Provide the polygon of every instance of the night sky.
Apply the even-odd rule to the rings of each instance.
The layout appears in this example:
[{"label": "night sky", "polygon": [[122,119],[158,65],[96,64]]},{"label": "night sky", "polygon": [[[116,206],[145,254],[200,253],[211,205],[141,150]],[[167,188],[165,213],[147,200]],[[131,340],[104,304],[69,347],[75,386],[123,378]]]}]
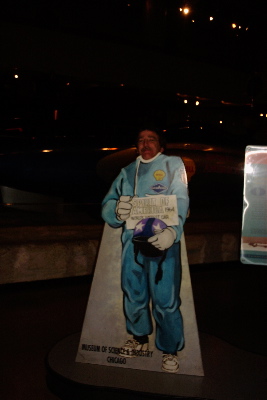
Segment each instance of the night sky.
[{"label": "night sky", "polygon": [[[265,18],[266,2],[257,0],[252,2],[237,0],[192,0],[188,1],[160,0],[106,0],[72,1],[52,0],[24,1],[15,0],[2,5],[0,17],[2,36],[2,61],[1,65],[2,83],[8,73],[11,78],[16,71],[31,75],[46,74],[42,88],[48,89],[45,79],[50,80],[56,92],[60,75],[65,83],[72,80],[81,81],[80,85],[92,84],[113,85],[140,88],[144,91],[159,91],[196,97],[239,104],[251,104],[264,108],[266,103],[266,46],[267,36]],[[186,6],[190,9],[186,16],[183,11]],[[35,85],[26,87],[29,93]]]},{"label": "night sky", "polygon": [[[250,2],[239,0],[201,0],[179,1],[169,0],[109,0],[69,1],[56,0],[20,1],[16,0],[11,2],[6,2],[1,8],[1,20],[51,29],[57,31],[66,32],[116,42],[156,49],[174,54],[181,53],[193,58],[202,57],[208,61],[249,71],[262,70],[265,64],[266,29],[265,14],[266,2],[257,0]],[[187,16],[180,9],[186,6],[191,10]],[[236,28],[231,27],[232,23],[237,24]],[[210,17],[214,18],[210,22]]]}]

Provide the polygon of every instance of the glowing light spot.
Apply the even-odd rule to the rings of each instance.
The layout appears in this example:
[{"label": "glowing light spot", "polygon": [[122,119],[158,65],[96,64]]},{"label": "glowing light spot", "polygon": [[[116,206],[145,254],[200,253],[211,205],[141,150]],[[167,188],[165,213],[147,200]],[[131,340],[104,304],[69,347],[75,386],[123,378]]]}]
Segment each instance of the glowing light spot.
[{"label": "glowing light spot", "polygon": [[238,26],[234,23],[231,24],[233,25],[231,25],[233,29],[234,29]]},{"label": "glowing light spot", "polygon": [[189,8],[185,8],[184,7],[183,12],[185,15],[189,14],[190,11]]},{"label": "glowing light spot", "polygon": [[198,101],[196,101],[195,104],[197,106],[201,103]]},{"label": "glowing light spot", "polygon": [[184,104],[187,104],[188,102],[189,101],[185,99],[184,102]]},{"label": "glowing light spot", "polygon": [[254,168],[252,164],[245,164],[245,173],[250,174],[252,174],[254,172]]},{"label": "glowing light spot", "polygon": [[15,79],[18,79],[19,77],[16,73],[14,76]]},{"label": "glowing light spot", "polygon": [[211,21],[215,20],[214,19],[212,16],[208,19]]}]

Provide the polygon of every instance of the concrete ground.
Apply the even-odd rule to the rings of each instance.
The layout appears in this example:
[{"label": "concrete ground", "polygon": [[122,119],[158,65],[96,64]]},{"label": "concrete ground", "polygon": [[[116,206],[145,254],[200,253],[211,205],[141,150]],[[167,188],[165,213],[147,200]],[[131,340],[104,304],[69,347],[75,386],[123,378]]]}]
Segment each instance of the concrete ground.
[{"label": "concrete ground", "polygon": [[[56,344],[69,335],[80,332],[90,291],[91,276],[84,276],[71,278],[1,285],[0,298],[0,312],[2,325],[0,347],[1,378],[0,389],[0,399],[5,400],[55,400],[59,398],[48,389],[46,381],[47,371],[45,361],[47,355]],[[226,263],[196,265],[190,267],[191,276],[197,320],[200,336],[207,334],[220,339],[226,344],[230,344],[232,349],[241,349],[250,354],[262,355],[266,360],[267,354],[267,335],[266,316],[267,296],[266,287],[267,269],[263,266],[242,265],[238,262],[228,262]],[[266,392],[251,394],[251,400],[259,400],[267,398],[267,380],[263,384]],[[237,383],[242,393],[242,380],[237,379]],[[249,365],[240,365],[240,369],[245,368],[249,370]],[[239,390],[235,386],[235,394]],[[234,398],[243,399],[243,397],[232,397]]]}]

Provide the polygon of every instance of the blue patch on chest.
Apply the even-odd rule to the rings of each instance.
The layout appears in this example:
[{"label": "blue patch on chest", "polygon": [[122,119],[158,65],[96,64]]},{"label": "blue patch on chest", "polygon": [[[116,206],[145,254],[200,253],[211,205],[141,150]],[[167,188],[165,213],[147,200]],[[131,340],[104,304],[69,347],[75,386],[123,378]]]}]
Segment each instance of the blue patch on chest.
[{"label": "blue patch on chest", "polygon": [[161,193],[167,190],[168,188],[165,186],[159,183],[157,184],[152,186],[151,189],[157,193]]}]

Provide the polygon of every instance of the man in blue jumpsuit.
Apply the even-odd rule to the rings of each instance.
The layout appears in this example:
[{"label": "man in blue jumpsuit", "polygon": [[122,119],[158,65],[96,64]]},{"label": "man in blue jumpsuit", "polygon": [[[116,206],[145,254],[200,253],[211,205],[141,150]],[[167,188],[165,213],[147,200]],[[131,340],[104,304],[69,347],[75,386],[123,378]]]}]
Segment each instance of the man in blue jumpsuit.
[{"label": "man in blue jumpsuit", "polygon": [[[120,173],[113,183],[102,204],[102,218],[111,226],[115,228],[122,226],[122,268],[121,281],[124,298],[124,309],[127,332],[133,336],[121,349],[121,355],[128,357],[137,356],[138,352],[148,350],[149,342],[148,336],[152,333],[152,323],[149,305],[150,299],[152,299],[152,313],[156,323],[156,347],[163,352],[162,369],[168,372],[176,372],[179,367],[177,352],[183,348],[184,342],[182,317],[180,311],[180,289],[181,275],[180,252],[180,240],[188,211],[189,203],[186,174],[184,165],[180,157],[163,155],[164,143],[160,132],[150,128],[139,131],[137,142],[137,150],[139,154],[135,162],[122,169]],[[132,206],[131,201],[134,197],[144,197],[157,194],[166,195],[176,195],[178,207],[178,225],[154,230],[154,234],[147,240],[154,248],[166,252],[165,259],[161,262],[162,276],[158,282],[155,278],[158,270],[159,258],[143,256],[140,252],[136,263],[135,250],[133,242],[133,230],[126,227],[126,220],[129,218]]]}]

